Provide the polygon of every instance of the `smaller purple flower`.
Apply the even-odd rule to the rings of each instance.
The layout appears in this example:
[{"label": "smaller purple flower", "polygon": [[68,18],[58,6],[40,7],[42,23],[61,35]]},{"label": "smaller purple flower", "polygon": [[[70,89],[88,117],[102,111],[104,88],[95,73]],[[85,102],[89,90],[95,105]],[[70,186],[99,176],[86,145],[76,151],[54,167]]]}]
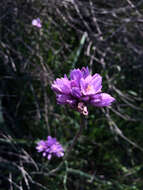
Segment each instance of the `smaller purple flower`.
[{"label": "smaller purple flower", "polygon": [[42,152],[44,154],[42,154],[43,156],[48,158],[48,160],[50,160],[52,156],[63,157],[64,155],[64,150],[62,146],[56,139],[57,138],[51,138],[53,137],[49,136],[48,135],[47,140],[44,141],[44,140],[39,141],[37,144],[36,148],[38,152]]},{"label": "smaller purple flower", "polygon": [[32,21],[32,25],[38,27],[39,28],[43,27],[42,26],[40,18],[36,18],[38,19],[33,19]]}]

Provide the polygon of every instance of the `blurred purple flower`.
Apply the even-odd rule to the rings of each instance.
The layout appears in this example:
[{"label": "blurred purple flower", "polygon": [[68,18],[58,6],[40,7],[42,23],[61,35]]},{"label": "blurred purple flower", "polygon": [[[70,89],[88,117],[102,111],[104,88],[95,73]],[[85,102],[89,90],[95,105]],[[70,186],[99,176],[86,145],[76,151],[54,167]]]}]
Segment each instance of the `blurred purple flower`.
[{"label": "blurred purple flower", "polygon": [[69,80],[65,74],[63,78],[58,78],[53,82],[52,87],[53,90],[56,94],[56,98],[58,103],[61,104],[68,104],[73,108],[74,108],[78,111],[84,115],[88,115],[87,105],[89,104],[98,107],[110,106],[113,101],[116,101],[113,97],[106,93],[102,93],[101,88],[102,90],[102,77],[98,74],[91,75],[88,69],[88,67],[84,67],[80,70],[81,69],[75,69],[70,72],[70,78]]},{"label": "blurred purple flower", "polygon": [[36,148],[38,152],[42,152],[44,154],[42,154],[43,156],[48,158],[48,160],[50,160],[52,156],[63,157],[64,155],[64,150],[60,143],[55,139],[57,138],[51,138],[53,137],[49,136],[48,135],[47,140],[43,141],[45,140],[42,140],[37,143],[37,147]]},{"label": "blurred purple flower", "polygon": [[43,27],[42,26],[40,18],[36,18],[38,19],[33,19],[32,21],[32,25],[38,27],[39,28]]}]

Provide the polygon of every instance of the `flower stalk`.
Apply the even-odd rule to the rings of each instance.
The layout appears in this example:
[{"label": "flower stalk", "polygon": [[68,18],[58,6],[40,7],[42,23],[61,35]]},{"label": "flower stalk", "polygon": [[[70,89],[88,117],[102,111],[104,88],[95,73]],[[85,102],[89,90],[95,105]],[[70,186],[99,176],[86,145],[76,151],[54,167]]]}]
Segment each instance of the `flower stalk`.
[{"label": "flower stalk", "polygon": [[60,170],[60,169],[67,159],[76,143],[77,143],[78,139],[82,133],[83,129],[84,129],[86,124],[85,120],[85,116],[81,114],[80,117],[80,127],[75,136],[74,137],[74,138],[71,145],[66,152],[64,158],[63,156],[63,161],[60,163],[58,167],[52,170],[48,173],[48,175],[52,175],[54,173]]}]

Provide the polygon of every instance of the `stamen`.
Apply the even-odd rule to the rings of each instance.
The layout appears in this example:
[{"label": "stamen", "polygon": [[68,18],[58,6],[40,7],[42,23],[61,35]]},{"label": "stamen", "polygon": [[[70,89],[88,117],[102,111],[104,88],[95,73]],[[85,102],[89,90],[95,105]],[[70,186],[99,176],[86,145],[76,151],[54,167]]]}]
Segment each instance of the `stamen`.
[{"label": "stamen", "polygon": [[86,92],[91,90],[91,86],[89,84],[86,89]]}]

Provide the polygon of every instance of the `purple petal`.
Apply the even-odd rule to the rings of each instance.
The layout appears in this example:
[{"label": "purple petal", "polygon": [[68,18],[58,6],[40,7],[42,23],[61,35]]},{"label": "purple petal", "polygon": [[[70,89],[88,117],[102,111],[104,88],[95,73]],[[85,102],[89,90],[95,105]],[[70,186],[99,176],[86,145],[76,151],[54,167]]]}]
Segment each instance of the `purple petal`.
[{"label": "purple petal", "polygon": [[63,95],[59,94],[61,95],[57,95],[57,102],[60,104],[66,104],[67,103],[67,99],[68,100],[71,98],[67,95]]},{"label": "purple petal", "polygon": [[101,92],[102,86],[102,78],[99,74],[95,74],[92,78],[92,79],[90,83],[91,86],[93,86],[95,92],[97,93]]},{"label": "purple petal", "polygon": [[114,103],[115,99],[116,98],[114,98],[108,94],[106,93],[100,93],[102,94],[98,94],[92,97],[92,100],[90,102],[91,104],[97,107],[99,107],[110,106],[113,101]]},{"label": "purple petal", "polygon": [[46,145],[50,146],[55,143],[56,143],[56,138],[53,138],[50,136],[47,137]]},{"label": "purple petal", "polygon": [[90,96],[82,96],[80,99],[80,101],[88,102],[90,98]]},{"label": "purple petal", "polygon": [[67,95],[63,95],[59,94],[58,96],[57,94],[57,102],[60,104],[68,104],[72,105],[76,103],[76,100],[71,98],[71,97]]},{"label": "purple petal", "polygon": [[83,78],[80,80],[80,85],[81,91],[83,95],[87,95],[86,94],[87,85],[88,85]]},{"label": "purple petal", "polygon": [[[92,95],[96,93],[94,88],[90,83],[92,77],[90,76],[89,76],[85,79],[82,78],[80,81],[80,85],[82,94],[85,96]],[[89,79],[90,77],[90,81]]]},{"label": "purple petal", "polygon": [[102,77],[100,75],[96,74],[93,76],[90,75],[85,79],[82,78],[80,81],[80,85],[82,94],[86,96],[87,95],[93,95],[100,92],[102,87],[101,82],[102,84]]},{"label": "purple petal", "polygon": [[82,95],[80,89],[76,87],[73,87],[71,92],[72,96],[77,97],[75,98],[80,98]]},{"label": "purple petal", "polygon": [[55,80],[57,81],[54,81],[53,85],[52,83],[52,88],[56,93],[69,94],[70,94],[71,90],[71,83],[66,76],[63,78],[59,79],[59,78]]},{"label": "purple petal", "polygon": [[57,157],[63,157],[64,155],[64,153],[63,152],[59,152],[55,155],[57,155]]},{"label": "purple petal", "polygon": [[75,80],[71,80],[71,88],[75,87],[79,87],[79,82],[78,84]]},{"label": "purple petal", "polygon": [[36,148],[38,152],[42,152],[45,148],[45,142],[42,140],[38,142]]},{"label": "purple petal", "polygon": [[82,71],[81,73],[80,69],[75,69],[71,71],[70,74],[70,79],[75,81],[79,83],[79,82],[82,77]]},{"label": "purple petal", "polygon": [[81,70],[82,74],[82,77],[85,78],[89,75],[90,75],[88,67],[85,68],[84,66]]}]

